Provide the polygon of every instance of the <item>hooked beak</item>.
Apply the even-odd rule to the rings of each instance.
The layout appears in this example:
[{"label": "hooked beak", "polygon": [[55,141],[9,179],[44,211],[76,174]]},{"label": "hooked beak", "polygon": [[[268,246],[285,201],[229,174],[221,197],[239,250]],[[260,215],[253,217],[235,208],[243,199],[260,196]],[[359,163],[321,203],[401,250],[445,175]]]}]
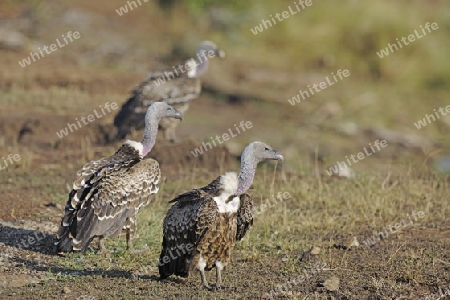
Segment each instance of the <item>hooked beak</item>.
[{"label": "hooked beak", "polygon": [[174,115],[172,116],[173,118],[178,119],[182,121],[183,120],[183,116],[182,113],[175,109],[174,110]]},{"label": "hooked beak", "polygon": [[282,155],[278,152],[275,150],[274,160],[275,159],[281,161],[285,160],[284,159]]}]

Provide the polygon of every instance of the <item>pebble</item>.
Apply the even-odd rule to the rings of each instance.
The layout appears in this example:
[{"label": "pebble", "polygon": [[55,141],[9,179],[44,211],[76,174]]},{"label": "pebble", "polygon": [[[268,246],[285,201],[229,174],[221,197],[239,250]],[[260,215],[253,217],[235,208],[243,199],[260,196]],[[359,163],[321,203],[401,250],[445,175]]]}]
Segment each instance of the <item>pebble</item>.
[{"label": "pebble", "polygon": [[323,286],[329,291],[337,291],[339,288],[340,281],[338,277],[334,276],[330,278],[325,280],[323,283]]},{"label": "pebble", "polygon": [[310,252],[312,255],[316,255],[320,254],[321,248],[316,246],[313,246],[310,251]]},{"label": "pebble", "polygon": [[357,239],[355,236],[350,246],[353,247],[359,247],[360,245],[360,244]]}]

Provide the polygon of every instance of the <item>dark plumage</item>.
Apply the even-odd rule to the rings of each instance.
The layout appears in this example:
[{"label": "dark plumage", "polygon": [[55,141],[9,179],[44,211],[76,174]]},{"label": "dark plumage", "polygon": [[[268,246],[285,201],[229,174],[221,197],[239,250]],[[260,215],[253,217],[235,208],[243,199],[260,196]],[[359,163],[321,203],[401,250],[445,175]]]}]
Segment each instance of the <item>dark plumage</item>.
[{"label": "dark plumage", "polygon": [[132,240],[136,231],[136,218],[140,207],[149,203],[154,195],[158,192],[161,175],[158,162],[153,159],[142,160],[152,148],[156,139],[158,123],[161,119],[169,117],[182,119],[181,113],[165,103],[156,103],[149,107],[145,116],[145,130],[143,142],[126,141],[114,155],[90,162],[83,166],[77,173],[77,178],[74,182],[65,207],[65,214],[62,219],[60,228],[57,235],[58,240],[56,243],[60,252],[75,251],[85,252],[94,237],[100,237],[100,249],[105,252],[104,237],[117,237],[122,230],[126,230],[127,249],[132,249]]},{"label": "dark plumage", "polygon": [[[149,74],[147,78],[134,88],[131,96],[123,105],[121,109],[115,117],[114,121],[114,125],[117,129],[116,139],[122,139],[126,137],[132,128],[139,130],[144,127],[143,116],[148,106],[155,102],[166,102],[184,114],[188,110],[190,100],[197,98],[201,91],[201,83],[199,77],[206,72],[208,65],[209,53],[213,53],[213,55],[223,58],[225,54],[213,43],[209,41],[204,41],[199,46],[197,50],[197,58],[188,60],[184,65],[175,66],[171,70],[169,66],[165,72],[154,72]],[[176,141],[175,129],[179,123],[177,120],[171,120],[167,119],[160,122],[160,127],[164,132],[165,140]],[[192,69],[183,68],[187,63]],[[178,67],[182,66],[183,73]]]},{"label": "dark plumage", "polygon": [[228,264],[232,250],[236,241],[240,241],[253,223],[253,202],[250,196],[244,193],[252,184],[257,164],[261,161],[269,159],[283,160],[283,158],[277,151],[260,142],[253,142],[245,148],[241,158],[241,170],[239,175],[234,172],[229,172],[217,178],[207,186],[189,191],[178,196],[170,202],[176,203],[169,210],[164,220],[162,249],[159,264],[159,274],[162,279],[174,274],[185,278],[195,268],[200,272],[203,285],[209,289],[204,272],[216,267],[216,287],[222,286],[221,275],[222,269]]}]

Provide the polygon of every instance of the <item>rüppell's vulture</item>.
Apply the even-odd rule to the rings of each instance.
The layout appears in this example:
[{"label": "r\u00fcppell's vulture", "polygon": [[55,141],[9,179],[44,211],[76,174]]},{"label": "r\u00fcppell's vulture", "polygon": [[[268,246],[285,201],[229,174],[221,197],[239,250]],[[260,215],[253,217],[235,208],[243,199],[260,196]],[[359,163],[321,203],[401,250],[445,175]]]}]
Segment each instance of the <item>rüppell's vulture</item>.
[{"label": "r\u00fcppell's vulture", "polygon": [[[144,127],[143,116],[148,106],[155,102],[165,102],[171,105],[183,114],[188,110],[190,101],[198,97],[201,91],[201,82],[199,77],[205,73],[208,69],[209,59],[215,57],[224,58],[225,53],[221,50],[211,41],[204,41],[198,46],[196,57],[188,60],[184,63],[176,66],[168,67],[166,71],[150,73],[147,78],[134,88],[130,97],[123,105],[121,109],[115,117],[114,121],[114,125],[117,129],[116,140],[125,138],[130,132],[132,128],[139,130]],[[175,129],[179,124],[178,120],[169,119],[161,120],[160,127],[164,134],[165,139],[172,142],[176,141]]]},{"label": "r\u00fcppell's vulture", "polygon": [[159,122],[166,118],[182,119],[182,114],[165,102],[157,102],[148,107],[145,117],[145,129],[142,142],[127,140],[112,156],[89,162],[82,167],[77,173],[77,178],[74,182],[65,207],[65,213],[58,232],[56,244],[60,252],[77,251],[84,253],[94,237],[100,237],[100,251],[107,251],[104,244],[104,237],[117,237],[122,230],[126,230],[127,249],[133,250],[132,240],[137,230],[136,220],[139,209],[150,202],[158,191],[161,177],[161,173],[158,162],[153,159],[143,159],[151,150],[155,143],[157,135]]},{"label": "r\u00fcppell's vulture", "polygon": [[236,241],[240,241],[253,223],[253,200],[246,192],[252,184],[258,162],[269,160],[283,160],[283,156],[273,148],[261,142],[253,142],[246,147],[242,153],[240,173],[230,172],[220,176],[205,187],[194,189],[178,196],[169,202],[175,203],[169,210],[163,222],[163,240],[159,263],[159,272],[161,280],[173,274],[186,278],[191,270],[197,269],[200,273],[202,283],[206,288],[211,289],[206,280],[205,273],[215,267],[216,271],[216,289],[222,286],[221,271],[229,262],[231,253]]}]

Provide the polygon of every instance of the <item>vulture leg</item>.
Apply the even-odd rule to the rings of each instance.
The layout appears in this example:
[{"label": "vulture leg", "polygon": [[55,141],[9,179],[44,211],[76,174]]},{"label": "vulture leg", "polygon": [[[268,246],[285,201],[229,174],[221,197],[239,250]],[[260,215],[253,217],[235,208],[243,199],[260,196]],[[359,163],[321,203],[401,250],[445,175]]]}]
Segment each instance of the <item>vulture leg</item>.
[{"label": "vulture leg", "polygon": [[110,253],[114,251],[112,251],[107,249],[105,246],[104,242],[105,238],[104,236],[100,236],[99,239],[100,252],[103,253]]},{"label": "vulture leg", "polygon": [[200,271],[199,269],[201,276],[201,281],[204,287],[208,289],[208,290],[212,290],[212,289],[208,284],[206,278],[205,271],[206,270],[202,269]]},{"label": "vulture leg", "polygon": [[136,220],[137,216],[137,212],[136,215],[127,219],[126,233],[127,249],[130,253],[139,254],[144,252],[148,250],[148,246],[141,250],[138,250],[134,249],[133,242],[137,228]]},{"label": "vulture leg", "polygon": [[222,285],[222,282],[221,273],[224,268],[224,265],[218,261],[216,263],[216,284],[215,288],[216,290],[231,289],[235,289],[232,287],[227,287]]},{"label": "vulture leg", "polygon": [[216,288],[219,289],[221,288],[222,284],[221,274],[222,268],[217,266],[216,266]]},{"label": "vulture leg", "polygon": [[133,252],[135,251],[132,241],[134,236],[134,233],[133,233],[131,228],[127,228],[126,233],[127,249],[128,251]]}]

